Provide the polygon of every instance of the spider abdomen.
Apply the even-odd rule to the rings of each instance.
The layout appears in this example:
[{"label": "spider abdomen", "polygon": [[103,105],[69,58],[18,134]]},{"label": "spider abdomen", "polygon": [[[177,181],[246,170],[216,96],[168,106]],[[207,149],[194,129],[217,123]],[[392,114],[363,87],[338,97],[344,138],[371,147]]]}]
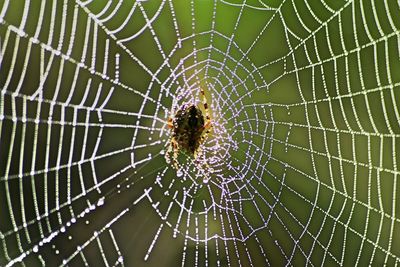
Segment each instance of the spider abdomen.
[{"label": "spider abdomen", "polygon": [[201,138],[204,128],[204,118],[200,109],[193,105],[192,105],[182,110],[178,111],[175,117],[173,132],[173,137],[177,142],[179,147],[189,153],[194,154],[197,150],[200,144]]}]

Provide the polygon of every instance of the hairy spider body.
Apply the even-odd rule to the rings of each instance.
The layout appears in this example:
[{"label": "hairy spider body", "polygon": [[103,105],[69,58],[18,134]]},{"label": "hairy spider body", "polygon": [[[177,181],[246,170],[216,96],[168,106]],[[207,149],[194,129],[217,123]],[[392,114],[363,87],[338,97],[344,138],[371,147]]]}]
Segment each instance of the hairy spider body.
[{"label": "hairy spider body", "polygon": [[204,130],[204,119],[201,110],[195,106],[192,105],[184,109],[179,110],[175,116],[174,126],[173,129],[172,137],[177,143],[180,148],[193,156],[198,149],[200,144],[202,134]]},{"label": "hairy spider body", "polygon": [[209,130],[211,123],[210,117],[208,111],[208,107],[204,92],[201,88],[201,97],[203,101],[205,115],[204,117],[201,109],[194,105],[186,105],[176,112],[174,118],[168,118],[168,126],[172,131],[168,151],[165,155],[167,162],[171,162],[170,155],[173,151],[173,156],[172,160],[174,168],[178,170],[178,164],[177,160],[179,152],[183,151],[194,157],[196,165],[198,163],[197,158],[200,152],[200,146]]}]

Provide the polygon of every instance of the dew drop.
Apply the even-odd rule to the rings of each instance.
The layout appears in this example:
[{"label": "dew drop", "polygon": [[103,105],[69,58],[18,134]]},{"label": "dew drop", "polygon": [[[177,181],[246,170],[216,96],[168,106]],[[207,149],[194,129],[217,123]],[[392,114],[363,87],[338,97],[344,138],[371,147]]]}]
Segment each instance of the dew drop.
[{"label": "dew drop", "polygon": [[99,199],[97,203],[97,206],[101,206],[105,204],[104,203],[105,198],[103,197]]}]

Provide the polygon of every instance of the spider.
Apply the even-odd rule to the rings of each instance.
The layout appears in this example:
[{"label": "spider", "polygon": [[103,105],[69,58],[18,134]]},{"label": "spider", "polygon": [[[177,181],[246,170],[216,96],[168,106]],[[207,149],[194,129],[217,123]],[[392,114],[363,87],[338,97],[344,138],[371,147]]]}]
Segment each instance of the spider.
[{"label": "spider", "polygon": [[171,138],[168,146],[168,150],[165,155],[167,163],[171,163],[170,154],[173,152],[172,162],[175,169],[178,170],[178,164],[177,160],[179,152],[184,151],[195,159],[196,166],[198,163],[198,157],[200,153],[200,144],[205,140],[206,136],[209,132],[209,130],[212,126],[205,94],[203,89],[200,89],[201,96],[204,108],[205,118],[200,108],[194,105],[184,105],[181,109],[177,111],[174,118],[168,118],[168,126],[172,132]]}]

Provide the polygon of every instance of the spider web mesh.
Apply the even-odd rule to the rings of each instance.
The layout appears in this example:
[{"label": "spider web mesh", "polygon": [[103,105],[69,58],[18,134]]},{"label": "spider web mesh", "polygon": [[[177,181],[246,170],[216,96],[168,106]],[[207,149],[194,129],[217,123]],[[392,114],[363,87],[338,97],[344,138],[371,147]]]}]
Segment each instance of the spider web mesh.
[{"label": "spider web mesh", "polygon": [[[400,1],[225,0],[71,1],[20,1],[0,0],[0,244],[0,264],[9,266],[19,263],[25,266],[45,265],[94,266],[141,265],[236,266],[283,265],[362,265],[373,264],[398,265],[400,261],[400,205],[399,201],[400,97]],[[163,158],[171,136],[165,122],[185,103],[200,104],[200,87],[205,90],[213,125],[212,131],[201,147],[208,169],[198,169],[188,155],[179,154],[179,170],[173,169]]]}]

